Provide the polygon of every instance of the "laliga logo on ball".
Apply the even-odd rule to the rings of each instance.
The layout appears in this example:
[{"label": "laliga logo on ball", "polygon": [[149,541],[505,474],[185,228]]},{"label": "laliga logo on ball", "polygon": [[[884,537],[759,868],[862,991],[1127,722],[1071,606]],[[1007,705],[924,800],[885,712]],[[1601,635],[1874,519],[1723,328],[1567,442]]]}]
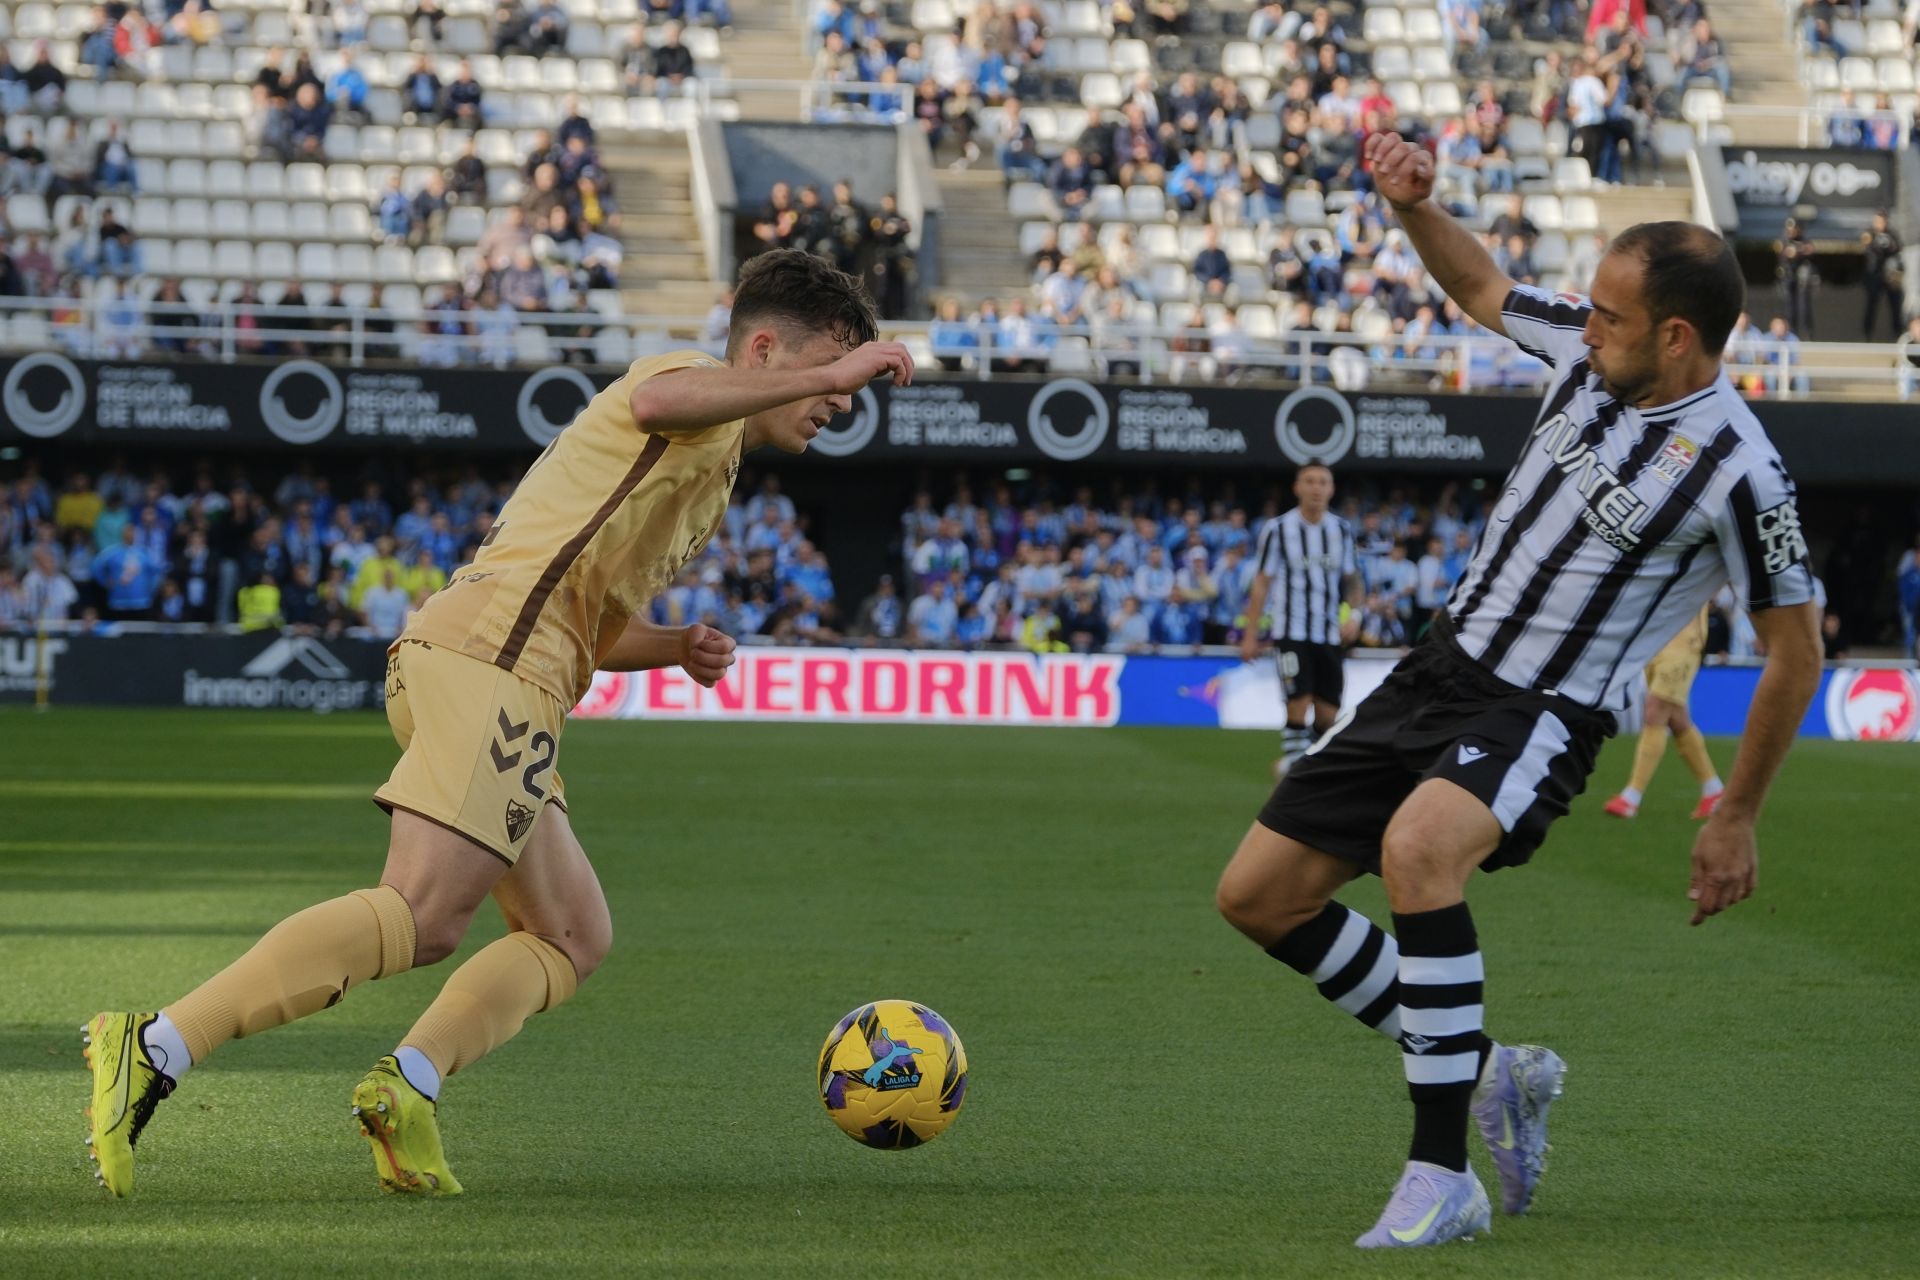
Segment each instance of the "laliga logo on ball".
[{"label": "laliga logo on ball", "polygon": [[[1067,378],[1048,383],[1030,402],[1028,414],[1028,430],[1033,443],[1046,455],[1058,461],[1079,461],[1094,452],[1106,441],[1110,424],[1110,413],[1105,397],[1095,388],[1081,379]],[[1056,425],[1055,419],[1043,410],[1057,396],[1076,396],[1085,402],[1086,412],[1077,429],[1069,433]]]},{"label": "laliga logo on ball", "polygon": [[[325,366],[309,360],[295,360],[279,365],[260,388],[259,405],[264,423],[275,436],[291,444],[300,445],[312,444],[326,437],[338,425],[345,403],[342,387],[334,373]],[[288,406],[281,392],[288,381],[301,376],[312,378],[319,383],[322,397],[317,407],[306,417],[297,416]]]},{"label": "laliga logo on ball", "polygon": [[[24,434],[41,439],[56,437],[69,429],[80,419],[86,403],[86,384],[77,366],[63,356],[51,353],[37,353],[24,358],[13,365],[0,388],[0,404],[9,420]],[[29,375],[42,368],[56,370],[65,381],[66,385],[51,409],[38,409],[24,383]]]},{"label": "laliga logo on ball", "polygon": [[858,403],[844,428],[830,423],[810,441],[809,449],[830,457],[848,456],[859,452],[870,444],[876,435],[880,424],[880,413],[877,398],[870,387],[863,387],[856,396]]},{"label": "laliga logo on ball", "polygon": [[1836,739],[1867,741],[1911,741],[1920,735],[1920,682],[1908,671],[1889,668],[1836,670],[1829,683],[1826,698],[1826,712],[1830,734]]},{"label": "laliga logo on ball", "polygon": [[1275,440],[1285,456],[1300,467],[1312,464],[1331,465],[1342,459],[1353,446],[1358,434],[1353,409],[1345,397],[1332,389],[1316,385],[1307,385],[1296,389],[1281,402],[1274,419]]},{"label": "laliga logo on ball", "polygon": [[[597,388],[587,376],[575,369],[563,365],[540,370],[527,379],[520,391],[517,403],[517,417],[524,434],[534,443],[543,447],[551,443],[579,414],[597,393]],[[551,417],[536,397],[543,388],[554,382],[565,383],[579,392],[577,404],[569,397],[566,402],[569,406],[557,420]]]}]

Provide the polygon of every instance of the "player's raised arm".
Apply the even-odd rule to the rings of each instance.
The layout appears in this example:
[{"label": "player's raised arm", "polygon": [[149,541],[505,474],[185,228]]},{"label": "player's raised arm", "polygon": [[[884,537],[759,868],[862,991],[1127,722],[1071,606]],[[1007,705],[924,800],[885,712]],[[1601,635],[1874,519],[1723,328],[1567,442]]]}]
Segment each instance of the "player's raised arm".
[{"label": "player's raised arm", "polygon": [[1394,209],[1429,275],[1469,316],[1494,333],[1507,334],[1500,315],[1506,298],[1514,286],[1471,233],[1431,201],[1435,174],[1433,158],[1427,151],[1392,132],[1369,136],[1365,149],[1376,187]]},{"label": "player's raised arm", "polygon": [[642,430],[669,434],[702,429],[805,400],[820,400],[828,411],[819,426],[835,413],[849,411],[852,396],[877,378],[891,376],[898,386],[910,383],[914,369],[912,357],[900,343],[868,341],[826,365],[791,367],[778,361],[779,345],[769,340],[771,330],[761,330],[742,341],[738,359],[730,354],[729,363],[719,367],[693,367],[661,373],[636,385],[629,398],[629,407]]}]

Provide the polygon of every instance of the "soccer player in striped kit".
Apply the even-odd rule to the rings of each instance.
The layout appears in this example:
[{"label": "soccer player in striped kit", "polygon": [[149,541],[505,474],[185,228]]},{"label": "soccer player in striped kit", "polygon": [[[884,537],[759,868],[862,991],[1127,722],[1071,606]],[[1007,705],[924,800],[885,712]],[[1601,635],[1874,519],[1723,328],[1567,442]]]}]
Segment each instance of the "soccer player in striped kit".
[{"label": "soccer player in striped kit", "polygon": [[1263,619],[1272,641],[1287,711],[1282,754],[1275,764],[1276,779],[1310,746],[1315,732],[1324,733],[1337,718],[1343,697],[1345,648],[1356,637],[1357,617],[1341,618],[1341,605],[1359,605],[1360,591],[1353,533],[1344,519],[1329,510],[1335,486],[1331,469],[1313,462],[1298,469],[1293,487],[1298,506],[1262,525],[1256,540],[1255,575],[1246,606],[1247,623],[1241,642],[1242,659],[1252,663],[1261,646]]},{"label": "soccer player in striped kit", "polygon": [[[1768,653],[1733,770],[1693,849],[1689,897],[1695,925],[1751,895],[1756,885],[1756,818],[1819,680],[1821,656],[1812,580],[1790,483],[1768,438],[1721,370],[1720,354],[1745,294],[1732,250],[1711,230],[1676,222],[1635,225],[1610,243],[1587,299],[1514,285],[1466,229],[1432,204],[1433,157],[1389,132],[1366,145],[1376,187],[1393,206],[1429,273],[1470,316],[1552,366],[1551,387],[1466,571],[1423,643],[1286,773],[1224,872],[1216,898],[1224,916],[1274,957],[1312,979],[1323,996],[1399,1045],[1415,1117],[1409,1160],[1376,1225],[1355,1242],[1363,1248],[1433,1245],[1489,1229],[1492,1207],[1466,1156],[1470,1114],[1491,1150],[1505,1212],[1526,1212],[1545,1164],[1547,1114],[1566,1066],[1550,1049],[1493,1042],[1484,1027],[1482,955],[1464,892],[1473,872],[1524,864],[1582,788],[1640,669],[1728,579],[1742,596]],[[1392,935],[1332,898],[1363,871],[1382,875],[1392,913]]]}]

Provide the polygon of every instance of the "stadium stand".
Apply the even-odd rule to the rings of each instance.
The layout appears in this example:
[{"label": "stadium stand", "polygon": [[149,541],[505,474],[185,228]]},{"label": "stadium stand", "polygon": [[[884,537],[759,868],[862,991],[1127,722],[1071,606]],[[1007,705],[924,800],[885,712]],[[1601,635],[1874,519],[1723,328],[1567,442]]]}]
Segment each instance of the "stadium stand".
[{"label": "stadium stand", "polygon": [[[946,244],[966,284],[948,333],[967,330],[957,367],[973,367],[976,348],[1029,347],[994,367],[1076,369],[1171,368],[1184,345],[1262,347],[1297,328],[1392,340],[1432,306],[1416,333],[1455,329],[1371,193],[1360,148],[1369,132],[1393,127],[1426,139],[1438,153],[1445,201],[1489,232],[1489,248],[1547,287],[1581,286],[1595,235],[1650,216],[1687,216],[1691,201],[1664,181],[1696,136],[1682,114],[1686,96],[1728,69],[1724,50],[1696,38],[1689,4],[1662,7],[1686,32],[1622,6],[1441,4],[1304,5],[1063,3],[964,6],[930,0],[886,10],[817,0],[807,28],[817,79],[847,86],[831,109],[918,122],[949,167]],[[1491,234],[1513,211],[1507,196],[1521,196],[1522,238]],[[1134,342],[1114,332],[1185,328],[1187,336]]]},{"label": "stadium stand", "polygon": [[[27,266],[28,291],[58,302],[90,298],[113,276],[112,296],[143,310],[163,294],[194,315],[224,301],[258,302],[270,329],[293,280],[338,286],[327,299],[346,308],[436,309],[439,330],[479,323],[447,317],[506,297],[517,314],[516,349],[558,347],[568,358],[619,357],[628,346],[620,288],[628,245],[651,250],[689,228],[659,226],[687,203],[684,131],[700,109],[726,117],[732,105],[709,90],[727,75],[718,30],[669,20],[640,25],[632,3],[426,4],[202,6],[197,0],[163,0],[149,7],[25,4],[0,5],[0,98],[7,152],[0,174],[0,225]],[[17,345],[49,332],[79,342],[84,333],[53,312],[15,320]],[[681,252],[636,276],[698,285],[707,301],[704,270]],[[714,23],[728,10],[707,2],[690,14]],[[413,354],[414,334],[401,333],[400,354]]]},{"label": "stadium stand", "polygon": [[[1259,524],[1291,504],[1277,486],[1246,494],[1229,483],[1115,481],[1066,491],[994,477],[977,486],[962,472],[915,493],[899,518],[891,573],[840,583],[815,536],[813,513],[783,492],[777,473],[745,478],[714,541],[651,606],[660,624],[706,622],[752,642],[1143,651],[1237,642]],[[131,623],[253,629],[282,625],[321,634],[396,635],[408,611],[469,559],[511,491],[517,465],[422,467],[334,474],[313,467],[243,467],[177,458],[137,466],[117,457],[97,472],[18,467],[0,490],[0,632],[69,624],[106,628]],[[1336,508],[1354,529],[1363,591],[1360,644],[1396,648],[1414,638],[1461,572],[1487,513],[1478,487],[1430,481],[1356,486]],[[1865,644],[1884,628],[1884,566],[1855,575],[1831,610]],[[1900,629],[1911,653],[1920,568],[1911,552],[1898,563]],[[1750,657],[1752,629],[1729,602],[1721,602],[1720,651]],[[1834,565],[1858,552],[1835,546]]]}]

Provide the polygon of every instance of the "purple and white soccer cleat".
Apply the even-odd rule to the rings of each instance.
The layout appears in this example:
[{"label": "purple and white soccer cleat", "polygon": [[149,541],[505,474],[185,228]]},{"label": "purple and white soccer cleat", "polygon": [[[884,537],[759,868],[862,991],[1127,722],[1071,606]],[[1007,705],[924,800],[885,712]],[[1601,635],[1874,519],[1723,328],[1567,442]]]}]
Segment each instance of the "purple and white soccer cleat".
[{"label": "purple and white soccer cleat", "polygon": [[1504,1213],[1513,1215],[1526,1214],[1546,1165],[1548,1110],[1560,1095],[1567,1064],[1553,1051],[1536,1045],[1495,1046],[1474,1095],[1471,1111],[1494,1160],[1498,1173]]},{"label": "purple and white soccer cleat", "polygon": [[1355,1241],[1359,1248],[1404,1248],[1438,1244],[1457,1239],[1471,1240],[1476,1233],[1491,1232],[1491,1206],[1485,1190],[1472,1171],[1455,1172],[1427,1162],[1409,1162],[1387,1205],[1373,1229]]}]

